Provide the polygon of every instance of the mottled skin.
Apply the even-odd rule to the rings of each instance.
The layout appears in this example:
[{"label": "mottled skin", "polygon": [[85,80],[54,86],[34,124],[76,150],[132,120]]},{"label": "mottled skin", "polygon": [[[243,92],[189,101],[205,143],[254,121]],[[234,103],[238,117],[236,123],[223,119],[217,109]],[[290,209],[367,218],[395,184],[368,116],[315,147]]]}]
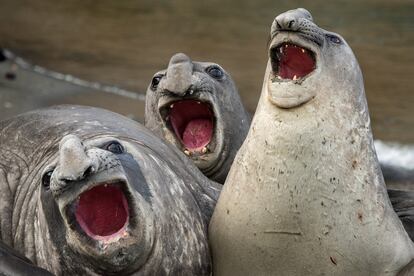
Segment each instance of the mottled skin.
[{"label": "mottled skin", "polygon": [[[313,21],[309,12],[299,8],[279,15],[272,25],[269,49],[269,60],[265,74],[261,97],[247,137],[238,153],[224,186],[210,224],[209,235],[215,275],[397,275],[414,258],[414,247],[392,207],[388,197],[373,144],[369,115],[364,91],[362,75],[351,49],[339,35],[321,29]],[[283,43],[292,43],[313,52],[317,67],[302,79],[278,79],[278,52]]]},{"label": "mottled skin", "polygon": [[[211,275],[211,264],[207,236],[207,226],[215,204],[219,186],[205,178],[187,158],[175,148],[166,144],[141,125],[120,115],[100,109],[76,106],[61,106],[28,113],[0,122],[0,232],[1,236],[0,257],[0,274],[12,275],[36,275],[25,256],[35,264],[55,274],[68,275],[102,274],[108,275]],[[99,183],[121,179],[129,205],[129,222],[125,234],[106,243],[88,238],[67,209],[80,193]],[[108,143],[122,144],[123,153],[113,153],[106,148]],[[50,186],[42,185],[42,181],[51,169]],[[24,274],[25,269],[31,273]]]},{"label": "mottled skin", "polygon": [[179,53],[172,56],[167,69],[161,71],[155,74],[153,79],[147,90],[145,117],[145,125],[157,135],[170,142],[183,152],[185,149],[179,140],[167,125],[167,123],[160,113],[160,109],[179,100],[192,99],[209,103],[214,111],[215,121],[215,127],[212,142],[207,146],[208,152],[204,154],[194,154],[189,157],[207,177],[223,184],[236,154],[247,134],[250,124],[250,116],[245,110],[231,76],[220,65],[209,62],[195,62],[184,54]]}]

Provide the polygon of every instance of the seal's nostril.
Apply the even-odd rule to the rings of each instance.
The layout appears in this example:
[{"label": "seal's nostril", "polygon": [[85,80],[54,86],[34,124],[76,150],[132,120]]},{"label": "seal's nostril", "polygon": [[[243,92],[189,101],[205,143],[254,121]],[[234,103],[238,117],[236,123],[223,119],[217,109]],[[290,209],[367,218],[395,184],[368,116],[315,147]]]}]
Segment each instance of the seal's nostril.
[{"label": "seal's nostril", "polygon": [[91,166],[89,166],[85,171],[83,174],[83,178],[85,178],[92,174],[93,172],[93,167]]},{"label": "seal's nostril", "polygon": [[295,22],[295,20],[291,20],[290,22],[289,20],[288,27],[290,30],[292,27]]},{"label": "seal's nostril", "polygon": [[278,30],[279,29],[283,29],[282,28],[278,21],[276,21],[277,25]]}]

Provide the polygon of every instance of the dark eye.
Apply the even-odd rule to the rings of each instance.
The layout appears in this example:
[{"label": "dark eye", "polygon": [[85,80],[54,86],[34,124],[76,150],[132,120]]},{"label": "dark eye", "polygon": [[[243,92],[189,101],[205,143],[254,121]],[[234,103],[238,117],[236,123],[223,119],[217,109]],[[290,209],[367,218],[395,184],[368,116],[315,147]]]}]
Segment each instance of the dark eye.
[{"label": "dark eye", "polygon": [[216,79],[222,79],[224,75],[224,73],[219,67],[215,66],[211,66],[207,68],[206,71],[210,76]]},{"label": "dark eye", "polygon": [[151,83],[151,87],[153,90],[157,88],[159,83],[162,78],[162,75],[157,75],[155,76],[154,76]]},{"label": "dark eye", "polygon": [[326,38],[330,41],[336,44],[341,44],[342,42],[340,38],[334,35],[330,34],[326,34]]},{"label": "dark eye", "polygon": [[124,153],[124,149],[122,145],[118,142],[116,141],[112,141],[114,142],[110,142],[106,147],[106,151],[107,150],[115,154],[120,154]]},{"label": "dark eye", "polygon": [[42,176],[42,184],[45,188],[45,189],[49,190],[50,186],[51,178],[54,170],[53,169],[48,171]]}]

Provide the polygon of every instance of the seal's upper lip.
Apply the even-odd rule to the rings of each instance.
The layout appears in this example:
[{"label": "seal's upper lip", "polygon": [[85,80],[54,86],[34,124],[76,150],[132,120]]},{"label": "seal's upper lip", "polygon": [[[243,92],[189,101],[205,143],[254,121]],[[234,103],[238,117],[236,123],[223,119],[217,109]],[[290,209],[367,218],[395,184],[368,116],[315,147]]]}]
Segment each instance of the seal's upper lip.
[{"label": "seal's upper lip", "polygon": [[197,98],[191,99],[173,99],[162,106],[159,110],[161,116],[168,130],[173,134],[175,138],[184,149],[184,152],[188,155],[202,155],[207,153],[209,149],[207,147],[211,148],[215,135],[215,116],[212,105],[209,101],[201,100]]},{"label": "seal's upper lip", "polygon": [[315,53],[311,50],[306,47],[300,45],[292,42],[283,42],[271,47],[270,52],[270,56],[272,68],[273,73],[279,81],[288,81],[292,80],[296,81],[301,79],[305,77],[315,70],[316,66],[316,62]]}]

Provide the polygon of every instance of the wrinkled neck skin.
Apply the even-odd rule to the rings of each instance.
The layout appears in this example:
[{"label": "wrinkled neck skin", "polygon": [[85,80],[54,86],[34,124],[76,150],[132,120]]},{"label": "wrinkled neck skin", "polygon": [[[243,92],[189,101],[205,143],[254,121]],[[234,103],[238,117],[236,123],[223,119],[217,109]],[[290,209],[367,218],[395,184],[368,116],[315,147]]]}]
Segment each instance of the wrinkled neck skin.
[{"label": "wrinkled neck skin", "polygon": [[[346,44],[338,54],[325,43],[317,54],[317,68],[304,81],[275,83],[270,61],[267,66],[261,96],[247,137],[236,157],[217,204],[210,226],[210,235],[215,275],[227,275],[231,273],[239,275],[266,275],[274,271],[287,275],[311,275],[317,273],[323,275],[394,275],[414,257],[413,246],[390,204],[374,148],[367,105],[364,92],[362,76],[357,62],[351,50]],[[280,103],[280,95],[285,96],[302,90],[313,97],[296,107],[283,108],[274,103]]]},{"label": "wrinkled neck skin", "polygon": [[[35,167],[32,166],[33,156],[28,156],[23,154],[20,148],[13,148],[14,145],[1,143],[8,150],[2,149],[0,153],[2,159],[0,162],[0,171],[3,177],[0,180],[0,190],[1,220],[0,231],[2,241],[11,246],[16,250],[24,255],[34,263],[56,274],[60,274],[61,270],[61,266],[56,247],[53,243],[48,228],[40,198],[40,180],[38,185],[33,185],[32,181],[36,181],[36,177],[42,173],[37,171],[42,168],[42,163]],[[44,157],[46,161],[53,157],[46,151]]]}]

